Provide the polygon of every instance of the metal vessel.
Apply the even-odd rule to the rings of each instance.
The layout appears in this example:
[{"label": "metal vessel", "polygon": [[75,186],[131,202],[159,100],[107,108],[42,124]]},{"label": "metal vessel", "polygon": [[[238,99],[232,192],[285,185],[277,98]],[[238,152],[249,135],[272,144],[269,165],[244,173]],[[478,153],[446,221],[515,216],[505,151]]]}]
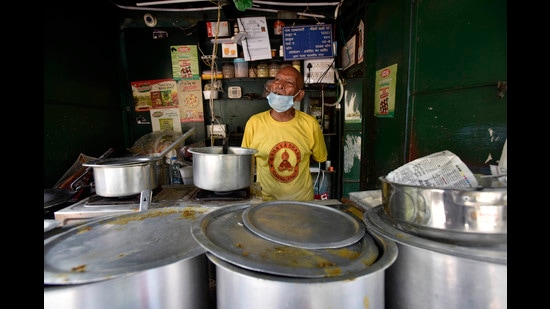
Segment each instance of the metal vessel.
[{"label": "metal vessel", "polygon": [[441,241],[437,241],[421,237],[396,228],[384,212],[381,205],[364,212],[364,220],[368,229],[385,239],[393,241],[397,244],[399,254],[395,262],[385,271],[386,309],[488,309],[507,309],[507,244],[492,245],[463,246]]}]

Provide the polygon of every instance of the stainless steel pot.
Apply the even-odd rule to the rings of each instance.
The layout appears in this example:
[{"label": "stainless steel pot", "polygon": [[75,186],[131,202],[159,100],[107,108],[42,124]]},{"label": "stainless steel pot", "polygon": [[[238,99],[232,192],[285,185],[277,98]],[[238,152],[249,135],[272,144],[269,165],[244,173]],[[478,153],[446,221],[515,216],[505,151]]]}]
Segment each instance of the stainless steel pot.
[{"label": "stainless steel pot", "polygon": [[471,189],[463,189],[441,188],[401,184],[389,181],[384,177],[379,177],[382,184],[382,205],[387,216],[402,230],[422,236],[459,243],[507,243],[507,187],[483,187]]},{"label": "stainless steel pot", "polygon": [[189,225],[194,221],[200,219],[210,209],[198,207],[166,207],[142,212],[115,216],[95,220],[73,228],[44,240],[44,308],[194,308],[207,309],[212,307],[209,282],[209,265],[203,248],[196,243],[191,234]]},{"label": "stainless steel pot", "polygon": [[151,196],[151,190],[155,189],[159,184],[160,165],[164,156],[187,138],[194,133],[195,129],[191,128],[170,145],[164,149],[161,153],[155,156],[137,156],[99,159],[86,162],[83,166],[93,167],[93,171],[96,194],[105,197],[120,197],[149,192],[147,195]]},{"label": "stainless steel pot", "polygon": [[247,270],[224,261],[210,253],[206,253],[208,259],[216,265],[216,289],[217,309],[267,308],[265,309],[291,308],[385,308],[384,289],[384,283],[385,269],[394,262],[391,256],[395,257],[398,251],[394,249],[390,252],[385,252],[386,256],[370,267],[365,267],[364,271],[347,275],[343,277],[331,278],[296,278],[272,275]]},{"label": "stainless steel pot", "polygon": [[225,154],[222,146],[213,146],[211,147],[202,147],[188,149],[193,156],[193,181],[196,186],[205,190],[224,192],[242,189],[248,187],[252,184],[254,176],[254,164],[255,160],[254,156],[258,151],[253,149],[238,147],[228,147]]},{"label": "stainless steel pot", "polygon": [[85,163],[82,165],[93,167],[93,171],[96,194],[105,197],[122,197],[137,194],[147,190],[153,190],[159,185],[158,172],[162,157],[150,157],[140,156],[138,157],[129,157],[109,158],[97,160],[93,160]]},{"label": "stainless steel pot", "polygon": [[[367,233],[357,243],[339,248],[308,249],[301,246],[290,246],[275,242],[258,235],[247,227],[245,218],[257,217],[247,212],[256,206],[237,205],[217,209],[211,212],[200,221],[195,221],[192,226],[192,236],[208,251],[206,255],[216,266],[216,296],[218,309],[269,308],[384,308],[384,272],[397,258],[397,249],[395,243]],[[291,222],[279,222],[280,226],[295,225],[296,239],[312,239],[323,242],[292,222],[303,222],[308,219],[300,216]],[[312,224],[319,218],[326,218],[321,212],[321,206],[311,206],[313,215]],[[265,218],[261,210],[255,213],[260,221],[252,220],[261,225]],[[271,230],[272,224],[267,224],[266,228],[278,235],[281,230],[277,227]],[[328,209],[326,215],[341,216]],[[283,220],[284,218],[273,216],[272,221]],[[295,206],[305,206],[307,203],[300,203]],[[290,207],[296,202],[288,202]],[[314,233],[320,232],[312,227]]]},{"label": "stainless steel pot", "polygon": [[507,309],[507,245],[481,245],[481,244],[465,246],[436,241],[411,234],[395,227],[380,205],[364,212],[364,221],[368,229],[388,240],[396,241],[399,253],[395,262],[386,270],[385,285],[387,309],[461,309],[465,308],[474,309]]}]

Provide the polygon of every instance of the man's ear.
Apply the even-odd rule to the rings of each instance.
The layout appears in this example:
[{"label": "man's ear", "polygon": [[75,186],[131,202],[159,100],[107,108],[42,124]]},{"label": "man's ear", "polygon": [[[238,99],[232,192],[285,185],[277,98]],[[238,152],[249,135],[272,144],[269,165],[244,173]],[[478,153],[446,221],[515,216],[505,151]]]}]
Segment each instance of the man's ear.
[{"label": "man's ear", "polygon": [[301,101],[305,95],[305,92],[302,88],[302,91],[301,89],[296,97],[296,101]]}]

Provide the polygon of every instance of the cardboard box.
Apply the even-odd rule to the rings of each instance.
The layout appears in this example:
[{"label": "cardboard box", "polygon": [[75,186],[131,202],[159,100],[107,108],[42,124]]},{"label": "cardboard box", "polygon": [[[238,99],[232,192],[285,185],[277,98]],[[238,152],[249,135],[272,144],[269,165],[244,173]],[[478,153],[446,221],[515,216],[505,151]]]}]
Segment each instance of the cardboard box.
[{"label": "cardboard box", "polygon": [[220,31],[218,33],[218,37],[228,37],[229,35],[229,25],[228,21],[220,21],[219,28],[219,30],[218,27],[217,22],[206,22],[207,32],[208,37],[215,37],[216,35],[216,30]]},{"label": "cardboard box", "polygon": [[237,43],[222,43],[222,58],[238,58]]}]

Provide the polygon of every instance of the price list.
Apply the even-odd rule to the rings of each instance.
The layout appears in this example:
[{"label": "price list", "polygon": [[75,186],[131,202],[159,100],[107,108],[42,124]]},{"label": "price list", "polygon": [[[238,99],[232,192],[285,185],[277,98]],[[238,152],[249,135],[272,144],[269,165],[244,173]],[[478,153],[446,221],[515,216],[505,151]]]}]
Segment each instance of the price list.
[{"label": "price list", "polygon": [[287,60],[303,60],[317,58],[330,58],[334,56],[333,48],[332,29],[332,25],[328,24],[321,24],[319,25],[314,25],[287,27],[283,27],[283,37],[284,59]]}]

